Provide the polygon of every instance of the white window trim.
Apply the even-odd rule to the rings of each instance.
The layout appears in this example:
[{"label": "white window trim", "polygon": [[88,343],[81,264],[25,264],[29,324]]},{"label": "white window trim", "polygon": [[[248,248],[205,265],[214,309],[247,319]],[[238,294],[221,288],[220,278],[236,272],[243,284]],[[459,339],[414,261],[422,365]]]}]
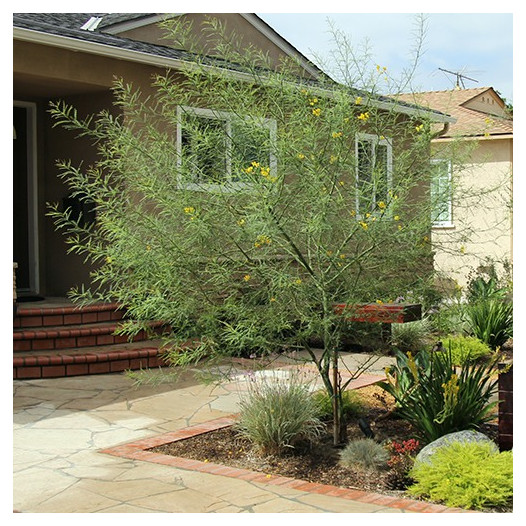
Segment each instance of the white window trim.
[{"label": "white window trim", "polygon": [[[358,219],[363,217],[360,211],[359,175],[359,165],[358,161],[359,155],[359,141],[370,141],[373,146],[373,158],[375,158],[377,145],[383,145],[387,146],[387,191],[392,190],[393,168],[393,160],[392,143],[391,139],[379,136],[375,134],[361,133],[356,133],[355,138],[355,147],[356,169],[355,173],[356,185],[356,196],[355,203]],[[384,217],[391,217],[390,206],[384,214]],[[385,202],[389,202],[389,195],[386,193]],[[376,207],[376,194],[374,197],[374,204]]]},{"label": "white window trim", "polygon": [[[214,120],[220,120],[226,123],[226,175],[227,182],[223,184],[195,183],[184,183],[178,179],[178,188],[187,190],[211,192],[236,192],[252,189],[254,185],[250,183],[235,182],[231,181],[232,174],[231,157],[231,125],[233,118],[238,119],[240,117],[230,112],[187,106],[178,106],[177,111],[177,128],[176,133],[177,165],[179,170],[182,165],[182,118],[184,114],[189,114]],[[262,126],[268,127],[270,135],[271,141],[275,142],[277,134],[277,122],[273,119],[261,118]],[[275,176],[277,172],[277,160],[275,155],[271,152],[269,160],[269,164],[270,174]],[[247,116],[247,121],[251,118]]]},{"label": "white window trim", "polygon": [[448,204],[448,215],[449,219],[445,221],[432,221],[432,228],[450,228],[454,227],[453,217],[452,202],[451,188],[452,174],[452,163],[450,159],[437,158],[431,160],[430,163],[436,165],[440,164],[447,163],[448,169],[448,183],[450,191],[449,195]]}]

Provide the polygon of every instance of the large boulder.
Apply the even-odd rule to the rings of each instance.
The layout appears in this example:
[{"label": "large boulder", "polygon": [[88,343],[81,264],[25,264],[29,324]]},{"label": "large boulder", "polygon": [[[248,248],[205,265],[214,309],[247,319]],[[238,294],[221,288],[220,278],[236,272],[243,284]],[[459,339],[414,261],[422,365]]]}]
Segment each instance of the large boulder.
[{"label": "large boulder", "polygon": [[448,434],[441,437],[425,446],[419,453],[415,459],[415,463],[421,462],[430,463],[431,458],[437,450],[449,445],[454,442],[468,443],[473,442],[489,442],[494,448],[496,453],[499,451],[496,445],[492,440],[482,433],[471,430],[465,430]]}]

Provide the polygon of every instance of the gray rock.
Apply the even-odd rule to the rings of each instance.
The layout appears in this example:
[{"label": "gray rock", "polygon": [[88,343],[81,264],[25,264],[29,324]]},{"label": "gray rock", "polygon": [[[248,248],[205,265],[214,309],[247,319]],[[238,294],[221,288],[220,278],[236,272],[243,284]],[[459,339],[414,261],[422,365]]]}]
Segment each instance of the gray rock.
[{"label": "gray rock", "polygon": [[430,463],[431,458],[437,450],[454,442],[468,443],[473,442],[488,442],[492,444],[496,453],[499,451],[496,445],[492,440],[482,433],[471,430],[462,431],[451,433],[443,436],[432,442],[426,446],[420,451],[415,460],[415,463],[421,462]]}]

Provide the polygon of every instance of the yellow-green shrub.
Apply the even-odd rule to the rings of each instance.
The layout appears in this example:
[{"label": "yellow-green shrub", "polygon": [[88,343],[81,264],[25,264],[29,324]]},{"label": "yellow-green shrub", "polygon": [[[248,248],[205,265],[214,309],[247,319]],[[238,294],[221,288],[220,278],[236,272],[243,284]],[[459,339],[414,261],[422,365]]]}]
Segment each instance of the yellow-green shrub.
[{"label": "yellow-green shrub", "polygon": [[409,474],[417,482],[407,490],[410,495],[416,496],[443,503],[449,506],[471,509],[480,509],[505,506],[511,503],[513,495],[513,455],[511,451],[496,453],[489,443],[465,443],[455,442],[448,446],[438,449],[429,463],[417,462]]}]

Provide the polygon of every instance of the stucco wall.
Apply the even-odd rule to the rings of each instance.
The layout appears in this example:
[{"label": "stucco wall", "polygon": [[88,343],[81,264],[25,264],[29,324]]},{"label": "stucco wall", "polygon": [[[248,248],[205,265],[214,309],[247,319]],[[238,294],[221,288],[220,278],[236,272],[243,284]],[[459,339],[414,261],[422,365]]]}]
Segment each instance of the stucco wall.
[{"label": "stucco wall", "polygon": [[[512,215],[511,208],[512,186],[512,138],[479,140],[478,147],[471,152],[469,162],[461,167],[453,166],[453,180],[455,186],[453,204],[453,227],[433,228],[432,238],[435,248],[435,268],[449,277],[462,287],[466,285],[469,272],[479,266],[487,258],[491,258],[497,262],[512,261]],[[440,158],[439,147],[435,146],[435,155]]]}]

